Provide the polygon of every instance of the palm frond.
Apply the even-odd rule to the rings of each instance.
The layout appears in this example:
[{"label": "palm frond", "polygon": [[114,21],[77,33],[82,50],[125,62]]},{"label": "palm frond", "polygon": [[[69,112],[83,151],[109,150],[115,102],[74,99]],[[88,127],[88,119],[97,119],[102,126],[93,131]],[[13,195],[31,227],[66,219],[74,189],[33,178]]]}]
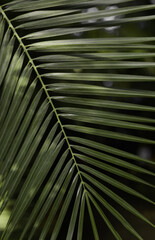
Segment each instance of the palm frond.
[{"label": "palm frond", "polygon": [[[136,104],[132,102],[133,98],[155,99],[154,89],[132,88],[130,84],[154,83],[155,77],[150,74],[132,74],[132,69],[142,69],[154,73],[154,47],[155,37],[149,36],[113,37],[113,38],[90,36],[76,38],[73,34],[81,32],[87,34],[97,31],[103,31],[104,28],[118,25],[122,26],[128,23],[155,20],[155,15],[149,15],[149,11],[155,9],[155,4],[133,6],[133,0],[112,0],[108,1],[98,0],[40,0],[34,1],[14,0],[12,1],[0,1],[0,110],[0,169],[1,191],[0,198],[1,202],[0,213],[4,211],[12,200],[14,201],[9,220],[1,238],[2,240],[47,239],[55,240],[59,238],[68,240],[77,239],[84,239],[84,231],[87,218],[92,228],[93,238],[96,240],[103,239],[99,231],[97,217],[99,216],[112,233],[115,239],[122,239],[121,235],[108,217],[107,211],[137,239],[143,239],[140,235],[117,208],[114,202],[135,216],[153,227],[154,226],[141,212],[137,210],[119,193],[124,191],[127,195],[154,205],[154,201],[130,185],[139,184],[154,189],[154,184],[146,179],[145,175],[152,178],[155,174],[151,169],[155,163],[123,149],[120,144],[123,141],[134,144],[155,144],[152,134],[155,130],[154,125],[155,121],[150,114],[155,112],[154,104]],[[108,81],[112,81],[116,84],[111,88],[101,85]],[[117,4],[119,7],[115,9],[105,9],[109,5]],[[116,140],[120,143],[118,148],[112,145]],[[98,7],[97,11],[87,10]],[[60,232],[65,228],[65,235]],[[136,17],[134,13],[140,13]],[[115,17],[107,20],[111,16]]]}]

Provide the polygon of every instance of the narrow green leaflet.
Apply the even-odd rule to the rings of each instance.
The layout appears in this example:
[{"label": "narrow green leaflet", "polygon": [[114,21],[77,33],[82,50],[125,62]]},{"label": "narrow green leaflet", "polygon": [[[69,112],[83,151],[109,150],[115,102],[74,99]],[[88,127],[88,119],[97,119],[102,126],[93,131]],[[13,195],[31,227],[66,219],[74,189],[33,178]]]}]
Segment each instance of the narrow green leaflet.
[{"label": "narrow green leaflet", "polygon": [[122,183],[104,174],[89,167],[84,165],[80,164],[80,167],[86,171],[90,174],[90,173],[94,175],[94,177],[97,177],[110,184],[111,185],[115,186],[117,188],[121,189],[121,190],[126,192],[132,195],[140,198],[150,203],[155,205],[155,202],[154,202],[148,198],[144,196],[138,192]]},{"label": "narrow green leaflet", "polygon": [[[60,212],[59,216],[57,220],[57,222],[54,229],[52,233],[51,240],[56,240],[61,227],[63,221],[67,212],[69,206],[75,190],[78,178],[78,176],[77,174],[73,180],[72,185],[71,185],[65,200],[64,199],[63,207]],[[74,208],[73,210],[73,215],[74,213]],[[75,228],[71,229],[74,230],[74,229]],[[69,235],[66,236],[69,237]],[[76,207],[78,206],[77,204]],[[75,216],[76,218],[76,215]],[[72,220],[72,217],[71,218]],[[73,225],[73,222],[72,223]],[[70,229],[69,230],[70,232]]]},{"label": "narrow green leaflet", "polygon": [[92,196],[91,197],[89,193],[89,196],[92,202],[99,213],[103,219],[106,223],[109,228],[117,240],[122,240],[121,236],[120,236],[116,230],[114,228],[106,216],[102,210],[96,202]]},{"label": "narrow green leaflet", "polygon": [[[130,7],[118,9],[110,10],[106,10],[88,13],[80,13],[72,14],[65,16],[52,18],[49,22],[49,19],[43,19],[22,24],[17,27],[17,28],[30,29],[39,29],[45,27],[54,27],[58,26],[78,23],[83,21],[87,21],[101,19],[105,17],[121,15],[122,14],[127,14],[141,11],[150,10],[155,8],[155,4],[151,5],[147,5],[134,7]],[[121,22],[124,22],[124,19],[121,19]],[[47,16],[48,18],[48,13]]]},{"label": "narrow green leaflet", "polygon": [[[64,183],[57,196],[57,198],[56,198],[52,208],[46,222],[46,226],[44,227],[40,236],[41,237],[44,239],[45,239],[52,222],[55,216],[55,215],[59,208],[63,198],[64,198],[64,195],[67,188],[71,180],[72,174],[73,176],[74,167],[74,165],[70,170],[68,175],[64,182]],[[77,176],[75,176],[74,181],[74,185],[72,180],[71,185],[70,192],[74,191],[74,188],[77,180]],[[66,200],[66,205],[67,203],[67,198]],[[59,225],[58,227],[60,227]],[[65,212],[65,209],[64,210]]]},{"label": "narrow green leaflet", "polygon": [[100,27],[79,27],[75,28],[54,28],[47,30],[36,32],[29,34],[23,37],[23,39],[38,39],[49,38],[56,37],[64,35],[73,34],[80,32],[84,32],[100,29]]},{"label": "narrow green leaflet", "polygon": [[95,124],[108,126],[112,127],[116,127],[128,129],[132,129],[144,131],[155,131],[155,127],[153,127],[145,125],[133,123],[128,122],[124,121],[113,120],[104,118],[100,118],[93,116],[89,116],[89,120],[88,117],[83,115],[84,114],[75,115],[77,114],[70,114],[72,115],[65,113],[67,114],[59,114],[60,117],[62,117],[73,120],[83,122]]},{"label": "narrow green leaflet", "polygon": [[[110,197],[115,201],[118,203],[124,208],[130,212],[134,215],[143,220],[150,225],[154,227],[154,225],[139,212],[127,202],[122,198],[116,194],[108,188],[95,179],[85,173],[82,173],[85,178],[89,180],[91,183],[92,184],[94,185]],[[87,183],[84,184],[87,186]]]},{"label": "narrow green leaflet", "polygon": [[86,194],[86,201],[87,205],[90,218],[92,227],[95,240],[99,240],[98,230],[97,229],[94,217],[90,203],[88,196]]},{"label": "narrow green leaflet", "polygon": [[51,98],[61,102],[70,103],[78,105],[90,106],[95,107],[105,108],[112,109],[117,109],[138,111],[146,111],[155,112],[155,107],[151,107],[151,106],[137,104],[122,102],[115,100],[117,101],[106,100],[91,98],[73,97],[68,96],[64,96],[60,95],[60,96],[53,97]]},{"label": "narrow green leaflet", "polygon": [[68,230],[67,236],[66,238],[67,240],[71,240],[73,239],[73,235],[74,231],[77,218],[79,207],[81,196],[82,190],[82,186],[80,185],[79,189],[78,189],[75,201],[73,210],[72,215],[70,220],[70,224]]},{"label": "narrow green leaflet", "polygon": [[68,112],[68,116],[70,114],[72,114],[74,118],[74,114],[83,115],[87,116],[88,117],[98,117],[104,119],[104,120],[109,119],[116,119],[121,120],[121,121],[123,125],[123,120],[126,120],[132,122],[140,122],[155,123],[155,120],[153,118],[149,118],[139,117],[134,115],[122,114],[116,112],[102,111],[94,109],[92,111],[92,109],[73,107],[63,107],[61,108],[57,108],[58,111],[63,112],[67,114]]},{"label": "narrow green leaflet", "polygon": [[[95,198],[97,198],[101,204],[109,210],[109,213],[110,211],[112,215],[113,214],[122,224],[125,228],[126,228],[134,235],[139,239],[142,240],[142,238],[140,236],[133,228],[120,213],[114,208],[103,198],[89,185],[87,183],[87,187],[91,192]],[[90,198],[94,200],[90,194],[89,196]]]},{"label": "narrow green leaflet", "polygon": [[[46,176],[49,171],[50,168],[53,164],[57,156],[58,155],[63,144],[63,141],[61,141],[56,148],[57,149],[53,149],[51,146],[51,151],[49,151],[49,153],[45,155],[45,162],[43,166],[42,167],[42,172],[40,169],[37,169],[37,173],[34,178],[33,181],[31,180],[30,184],[23,188],[24,191],[20,193],[20,195],[16,205],[14,208],[14,210],[12,213],[12,217],[10,217],[10,220],[12,220],[14,224],[12,225],[11,223],[11,228],[8,223],[8,231],[4,239],[7,239],[11,234],[17,223],[21,218],[24,212],[25,211],[37,192],[37,191],[41,185]],[[53,161],[50,161],[49,155],[50,156],[52,152],[53,150]],[[48,160],[47,162],[47,158],[48,156]],[[56,145],[58,144],[56,143],[55,143]],[[41,175],[40,172],[41,171]],[[39,181],[38,179],[39,177]],[[19,207],[20,206],[22,207]]]},{"label": "narrow green leaflet", "polygon": [[52,91],[65,94],[80,95],[81,97],[81,95],[85,96],[86,95],[99,96],[103,96],[122,97],[140,97],[155,98],[154,92],[152,91],[142,90],[136,91],[138,90],[132,90],[134,91],[129,90],[109,88],[97,86],[90,85],[84,84],[79,84],[59,83],[55,83],[51,85],[53,86],[48,86],[48,90],[51,91]]},{"label": "narrow green leaflet", "polygon": [[[106,162],[118,165],[118,166],[122,166],[128,169],[137,170],[135,171],[147,174],[155,176],[153,175],[155,174],[151,172],[140,167],[126,162],[119,159],[115,159],[114,157],[106,155],[103,154],[102,158],[101,155],[98,151],[98,154],[94,154],[92,150],[90,149],[82,149],[82,151],[80,146],[72,146],[76,149],[79,149],[79,151],[84,152],[84,153],[92,156],[93,157],[97,157],[103,161],[101,162],[95,160],[95,159],[88,157],[84,155],[79,154],[75,154],[77,157],[85,162],[87,162],[90,164],[115,174],[125,178],[145,184],[147,184],[153,187],[155,186],[153,185],[152,185],[137,177],[131,174],[126,172],[126,170],[124,171],[108,165],[103,162]],[[89,150],[90,150],[90,152],[86,151]]]},{"label": "narrow green leaflet", "polygon": [[154,62],[140,62],[122,61],[117,62],[113,61],[112,62],[104,61],[91,61],[87,63],[84,61],[80,62],[71,62],[68,66],[68,63],[51,63],[41,64],[37,67],[39,68],[46,69],[67,69],[77,69],[75,68],[84,69],[117,69],[140,68],[151,67],[155,67],[155,66]]},{"label": "narrow green leaflet", "polygon": [[94,128],[87,127],[83,126],[75,125],[65,125],[65,128],[75,131],[81,132],[81,133],[93,135],[98,136],[114,139],[129,141],[136,142],[152,144],[155,144],[155,141],[139,137],[126,134],[120,133],[118,133],[110,131]]},{"label": "narrow green leaflet", "polygon": [[[4,160],[7,156],[7,160],[9,160],[9,157],[12,162],[15,156],[16,155],[21,143],[22,143],[24,136],[32,119],[33,118],[41,96],[41,93],[39,93],[34,99],[31,106],[31,110],[30,108],[29,111],[27,111],[26,115],[20,129],[19,130],[16,136],[10,136],[14,138],[10,139],[12,138],[7,138],[7,141],[5,142],[1,142],[3,143],[2,146],[3,146],[0,156],[1,154],[1,159]],[[15,129],[14,127],[11,132],[11,135],[16,134]],[[9,149],[9,144],[11,144],[14,139],[14,145],[13,143]],[[20,113],[21,115],[21,110]],[[44,106],[45,108],[45,105]],[[25,109],[24,110],[25,112]]]},{"label": "narrow green leaflet", "polygon": [[155,163],[152,161],[146,160],[148,159],[141,158],[141,157],[119,149],[103,144],[90,140],[82,138],[76,137],[69,137],[70,140],[79,144],[79,143],[85,146],[97,149],[101,151],[104,151],[108,153],[113,154],[120,157],[120,156],[129,159],[136,161],[141,161],[147,163],[152,164],[154,165]]},{"label": "narrow green leaflet", "polygon": [[[66,190],[71,180],[73,173],[74,168],[72,160],[70,160],[66,165],[61,174],[55,183],[53,187],[53,182],[49,181],[48,183],[51,184],[51,187],[47,193],[43,196],[40,196],[45,198],[44,201],[45,201],[41,208],[30,233],[29,238],[28,240],[31,240],[38,227],[42,222],[48,212],[49,211],[50,211],[52,203],[53,203],[53,207],[50,216],[49,214],[49,219],[47,219],[47,224],[45,228],[42,232],[42,235],[46,235],[54,218],[57,211],[60,206],[62,200],[64,196]],[[39,201],[38,204],[37,203],[36,208],[38,207]],[[49,188],[49,184],[47,187]],[[34,211],[36,210],[35,208]]]},{"label": "narrow green leaflet", "polygon": [[[1,139],[5,139],[3,138],[7,130],[9,125],[11,125],[13,128],[13,119],[15,119],[17,112],[22,101],[23,97],[25,97],[27,88],[28,86],[31,74],[31,68],[28,66],[26,66],[23,71],[21,75],[20,76],[19,80],[17,84],[13,98],[10,105],[9,110],[7,114],[7,118],[6,118],[4,123],[3,124],[3,128],[1,129],[0,130]],[[32,87],[31,85],[29,88],[29,92]],[[35,85],[35,82],[32,84]]]},{"label": "narrow green leaflet", "polygon": [[[99,44],[95,44],[95,40],[92,44],[86,42],[82,44],[79,43],[79,45],[75,40],[75,44],[74,45],[74,41],[68,40],[71,42],[64,40],[64,45],[63,42],[59,42],[59,40],[56,42],[48,42],[32,43],[32,44],[27,46],[28,50],[31,51],[35,51],[47,53],[60,53],[64,52],[67,53],[78,52],[78,54],[80,49],[80,52],[90,52],[94,53],[96,51],[101,51],[106,50],[110,51],[116,49],[114,50],[121,49],[119,50],[124,49],[129,51],[137,49],[143,50],[145,49],[149,50],[154,51],[155,47],[154,45],[148,44],[144,44],[138,45],[140,44],[135,44],[127,45],[123,43],[123,45],[115,44],[115,42],[114,41],[112,46],[112,44],[108,44],[108,40],[107,43]],[[119,42],[119,40],[117,39],[115,40]]]},{"label": "narrow green leaflet", "polygon": [[49,10],[46,10],[42,11],[35,11],[21,15],[20,15],[12,20],[17,21],[28,21],[40,19],[45,18],[58,16],[67,14],[74,13],[77,11],[75,10],[55,10],[47,11]]},{"label": "narrow green leaflet", "polygon": [[2,15],[0,15],[0,47],[3,39],[5,26],[4,18],[3,20]]},{"label": "narrow green leaflet", "polygon": [[[62,156],[56,167],[53,172],[49,180],[45,186],[44,189],[41,194],[31,214],[28,222],[24,228],[21,236],[20,239],[21,240],[23,239],[25,235],[28,230],[32,226],[33,222],[41,210],[44,202],[46,199],[46,198],[50,192],[54,184],[55,180],[60,172],[63,164],[66,159],[68,155],[68,149]],[[67,172],[70,168],[72,163],[72,161],[69,161],[64,170],[67,174]],[[33,225],[32,231],[36,228],[37,224],[36,223],[35,228]],[[61,186],[61,184],[57,184],[60,186]],[[31,235],[33,235],[32,233]]]},{"label": "narrow green leaflet", "polygon": [[83,231],[84,218],[85,204],[85,193],[84,191],[82,196],[80,209],[79,218],[78,225],[77,240],[78,240],[82,239]]},{"label": "narrow green leaflet", "polygon": [[[120,46],[120,44],[126,44],[128,48],[128,43],[129,45],[130,43],[132,48],[134,45],[133,44],[140,42],[144,42],[155,41],[155,38],[153,37],[150,37],[146,38],[119,38],[111,39],[113,38],[97,39],[78,39],[80,40],[74,39],[68,39],[63,41],[61,40],[45,41],[37,43],[32,43],[34,44],[29,45],[29,50],[54,50],[55,47],[57,51],[72,51],[79,48],[80,45],[82,49],[83,47],[85,52],[86,51],[90,49],[94,51],[102,48],[106,45],[110,46],[108,47],[115,46]],[[83,49],[79,50],[82,51],[82,50]]]},{"label": "narrow green leaflet", "polygon": [[[0,76],[0,86],[3,83],[5,74],[6,74],[12,54],[14,45],[14,40],[16,39],[10,39],[10,30],[7,30],[7,31],[4,36],[4,39],[2,35],[2,39],[1,42],[2,40],[0,51],[0,65],[1,69]],[[3,24],[1,27],[3,26],[3,28],[4,28]],[[3,31],[3,29],[1,30]],[[3,32],[2,33],[3,36]]]},{"label": "narrow green leaflet", "polygon": [[[4,186],[3,185],[3,190],[1,194],[2,195],[5,190],[9,191],[9,194],[7,194],[7,200],[9,199],[16,190],[20,182],[21,178],[25,172],[28,166],[28,165],[32,159],[33,156],[40,142],[39,141],[47,129],[49,123],[51,119],[51,116],[49,115],[41,127],[40,126],[41,124],[42,120],[41,116],[38,115],[33,122],[30,130],[26,138],[21,150],[19,152],[15,160],[12,164],[12,166],[9,165],[11,165],[11,161],[10,159],[9,164],[5,164],[5,167],[3,171],[4,173],[3,174],[4,178],[6,178]],[[34,137],[37,132],[39,128],[39,127],[41,128],[40,129],[38,133],[39,136],[36,136],[35,140]],[[10,172],[6,177],[5,174],[7,174],[7,173],[7,172],[10,166]],[[23,163],[22,159],[25,159],[25,162]],[[2,206],[2,209],[5,203],[5,201]],[[33,134],[29,134],[32,133],[33,128]],[[5,169],[6,171],[6,173],[4,171]],[[36,146],[35,144],[36,142]]]},{"label": "narrow green leaflet", "polygon": [[[88,1],[84,0],[74,0],[71,2],[68,0],[53,0],[52,2],[49,0],[38,0],[37,5],[35,2],[35,7],[32,0],[30,0],[26,2],[24,0],[20,0],[18,1],[14,1],[16,2],[5,4],[9,7],[7,7],[8,10],[25,11],[25,8],[32,11],[33,10],[42,9],[50,7],[65,6],[65,5],[70,6],[76,6],[76,7],[84,5],[89,6],[95,6],[99,4],[100,5],[106,4],[109,5],[109,1],[105,0],[103,4],[103,0],[92,0]],[[127,2],[134,1],[132,0],[111,0],[111,4],[114,4]]]},{"label": "narrow green leaflet", "polygon": [[[43,76],[51,79],[55,79],[69,81],[96,81],[94,82],[107,81],[126,82],[136,82],[155,81],[155,77],[147,76],[132,75],[122,74],[110,74],[102,73],[104,74],[98,73],[94,73],[88,74],[90,73],[81,73],[59,72],[55,72],[53,73],[49,73],[43,74]],[[35,59],[41,61],[53,61],[51,62],[59,61],[57,62],[64,61],[79,61],[79,58],[84,57],[82,58],[86,61],[88,60],[92,57],[91,53],[88,57],[84,55],[81,55],[81,57],[69,56],[58,55],[43,56],[39,58]],[[109,55],[111,54],[102,54],[104,59],[106,55],[109,59]],[[123,54],[118,53],[118,56],[116,53],[116,57],[121,55]],[[146,55],[144,54],[139,54],[144,57]],[[150,55],[151,54],[152,56],[152,53],[148,54]],[[127,57],[127,54],[124,55]],[[136,54],[135,54],[136,56],[138,55]]]}]

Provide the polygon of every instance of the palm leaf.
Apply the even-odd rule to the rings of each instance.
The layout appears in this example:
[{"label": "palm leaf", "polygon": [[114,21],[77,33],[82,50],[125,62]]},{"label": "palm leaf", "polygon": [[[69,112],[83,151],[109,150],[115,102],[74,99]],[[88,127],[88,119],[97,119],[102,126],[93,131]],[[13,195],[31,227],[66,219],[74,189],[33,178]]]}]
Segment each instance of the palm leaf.
[{"label": "palm leaf", "polygon": [[[154,100],[154,90],[135,89],[129,85],[133,83],[137,84],[149,82],[153,85],[155,80],[154,74],[125,74],[123,70],[134,69],[149,69],[154,72],[154,46],[155,37],[148,36],[132,37],[116,37],[112,38],[102,37],[81,37],[77,39],[72,35],[80,32],[87,34],[96,31],[102,31],[106,27],[118,25],[122,26],[128,23],[155,20],[155,15],[150,15],[149,11],[155,9],[155,4],[141,5],[134,6],[132,0],[113,0],[109,1],[97,0],[39,0],[35,1],[15,0],[11,1],[0,1],[0,127],[0,170],[1,192],[0,196],[1,204],[0,209],[1,213],[7,209],[9,203],[13,201],[13,205],[8,222],[3,232],[1,239],[5,240],[12,239],[27,240],[36,239],[48,239],[55,240],[59,238],[68,240],[85,238],[84,230],[88,220],[92,230],[92,239],[103,239],[98,228],[97,213],[116,239],[122,239],[121,235],[106,214],[107,210],[115,218],[137,239],[143,239],[140,235],[111,201],[115,201],[129,212],[153,227],[152,223],[118,193],[121,191],[154,205],[154,201],[130,185],[134,183],[154,188],[153,183],[146,180],[145,174],[152,178],[155,174],[150,169],[155,163],[111,144],[119,141],[155,145],[155,140],[150,135],[155,129],[154,125],[155,121],[150,114],[155,112],[155,107],[148,104],[132,104],[132,99],[136,97]],[[116,86],[111,88],[103,87],[102,82],[113,81]],[[105,9],[109,3],[119,5],[117,9]],[[88,11],[88,9],[99,7],[97,11]],[[114,16],[111,21],[104,19]],[[139,17],[133,14],[139,12]],[[143,164],[151,167],[147,169]]]}]

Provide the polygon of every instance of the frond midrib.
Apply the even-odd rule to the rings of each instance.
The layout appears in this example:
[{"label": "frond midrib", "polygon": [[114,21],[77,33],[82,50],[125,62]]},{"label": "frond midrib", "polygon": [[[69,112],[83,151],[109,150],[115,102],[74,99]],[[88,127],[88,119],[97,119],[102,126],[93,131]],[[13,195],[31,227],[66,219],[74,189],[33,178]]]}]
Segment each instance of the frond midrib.
[{"label": "frond midrib", "polygon": [[15,28],[12,24],[11,22],[5,13],[1,5],[0,7],[0,11],[4,18],[7,22],[9,27],[12,31],[14,35],[17,39],[19,43],[19,44],[23,50],[29,61],[29,62],[34,70],[41,84],[42,88],[43,89],[50,104],[52,108],[52,110],[55,114],[57,120],[59,124],[65,139],[69,150],[71,154],[72,158],[74,162],[79,176],[85,192],[87,191],[81,173],[73,152],[71,146],[69,142],[69,140],[60,119],[56,109],[54,105],[43,81],[41,76],[38,71],[36,66],[35,66],[34,62],[29,53],[21,38],[18,34]]}]

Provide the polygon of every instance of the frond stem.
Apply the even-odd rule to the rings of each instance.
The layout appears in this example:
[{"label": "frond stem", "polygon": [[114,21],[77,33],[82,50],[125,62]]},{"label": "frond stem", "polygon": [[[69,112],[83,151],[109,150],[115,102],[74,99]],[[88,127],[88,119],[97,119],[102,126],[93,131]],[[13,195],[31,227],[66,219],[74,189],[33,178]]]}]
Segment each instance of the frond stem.
[{"label": "frond stem", "polygon": [[45,85],[44,84],[40,74],[39,73],[37,68],[34,63],[34,62],[29,53],[27,49],[22,40],[16,31],[16,30],[13,26],[11,22],[8,18],[1,6],[0,7],[0,11],[4,18],[7,22],[9,27],[12,31],[14,35],[17,39],[21,47],[22,47],[24,52],[32,66],[42,86],[49,102],[52,107],[54,113],[55,113],[57,120],[60,125],[63,134],[65,139],[68,146],[68,148],[72,156],[72,158],[74,162],[76,167],[82,184],[85,191],[86,192],[87,192],[84,181],[83,180],[80,170],[71,147],[67,136],[63,126],[60,120],[59,116],[55,107],[47,90]]}]

